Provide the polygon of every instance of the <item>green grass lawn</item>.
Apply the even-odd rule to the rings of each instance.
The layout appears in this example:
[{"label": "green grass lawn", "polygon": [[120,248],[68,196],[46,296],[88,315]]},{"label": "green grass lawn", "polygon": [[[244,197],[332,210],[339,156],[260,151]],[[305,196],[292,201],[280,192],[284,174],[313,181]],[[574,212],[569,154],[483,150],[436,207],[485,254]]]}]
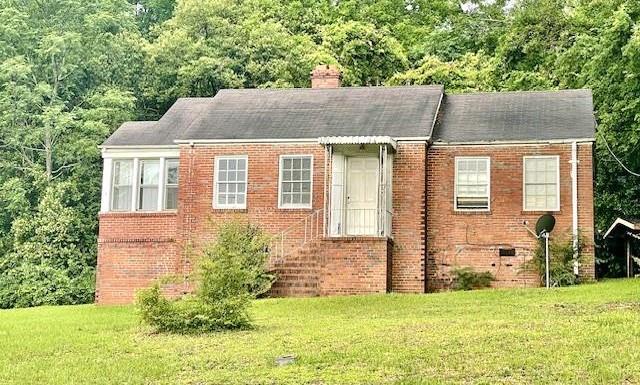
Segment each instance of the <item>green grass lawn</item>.
[{"label": "green grass lawn", "polygon": [[[257,326],[255,330],[195,336],[157,335],[139,323],[132,307],[66,306],[0,311],[0,384],[373,384],[532,384],[640,384],[640,280],[620,280],[563,289],[492,290],[421,295],[384,295],[303,299],[272,299],[255,301],[252,311]],[[297,358],[295,364],[279,367],[273,361],[283,354],[294,354]]]}]

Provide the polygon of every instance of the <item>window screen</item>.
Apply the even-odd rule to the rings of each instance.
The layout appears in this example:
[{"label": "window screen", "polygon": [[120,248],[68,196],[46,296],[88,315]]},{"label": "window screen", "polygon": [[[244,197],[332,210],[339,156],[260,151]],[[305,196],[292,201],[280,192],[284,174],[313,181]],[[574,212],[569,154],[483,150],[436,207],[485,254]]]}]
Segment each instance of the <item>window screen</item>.
[{"label": "window screen", "polygon": [[455,208],[459,210],[489,210],[489,158],[456,158],[456,171],[455,204]]},{"label": "window screen", "polygon": [[116,211],[126,211],[131,210],[132,194],[132,184],[133,180],[132,176],[133,164],[133,160],[129,159],[127,160],[113,160],[113,167],[112,192],[112,199],[111,210]]},{"label": "window screen", "polygon": [[138,209],[148,211],[158,210],[159,175],[159,160],[153,159],[155,160],[140,160],[139,164],[140,172],[139,184]]},{"label": "window screen", "polygon": [[169,210],[173,210],[177,209],[178,191],[178,171],[179,163],[178,159],[167,159],[165,163],[165,188],[164,205],[164,209]]}]

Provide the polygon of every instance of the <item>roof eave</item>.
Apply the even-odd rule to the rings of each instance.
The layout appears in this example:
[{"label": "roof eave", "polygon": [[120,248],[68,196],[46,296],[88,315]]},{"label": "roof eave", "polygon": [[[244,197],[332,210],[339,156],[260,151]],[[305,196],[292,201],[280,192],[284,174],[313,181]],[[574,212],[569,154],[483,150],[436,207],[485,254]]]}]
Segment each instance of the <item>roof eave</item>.
[{"label": "roof eave", "polygon": [[529,140],[494,140],[472,141],[433,141],[432,144],[436,146],[452,146],[475,145],[525,145],[548,144],[569,144],[574,142],[581,143],[588,143],[595,142],[595,138],[571,138],[567,139],[551,139]]},{"label": "roof eave", "polygon": [[640,231],[640,225],[637,225],[631,222],[625,220],[621,218],[617,218],[604,235],[604,239],[605,238],[609,237],[616,228],[620,225],[627,227],[627,228],[633,232],[638,231]]}]

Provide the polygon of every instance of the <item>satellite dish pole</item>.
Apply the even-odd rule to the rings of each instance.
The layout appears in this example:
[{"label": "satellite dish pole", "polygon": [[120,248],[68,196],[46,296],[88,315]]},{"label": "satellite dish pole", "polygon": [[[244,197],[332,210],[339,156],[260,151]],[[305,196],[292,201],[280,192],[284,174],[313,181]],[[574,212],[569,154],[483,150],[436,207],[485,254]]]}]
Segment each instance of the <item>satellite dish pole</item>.
[{"label": "satellite dish pole", "polygon": [[550,263],[549,240],[550,233],[553,229],[555,225],[555,218],[550,214],[543,214],[537,221],[535,229],[535,232],[531,231],[527,226],[525,221],[525,228],[538,239],[544,238],[545,243],[545,284],[546,288],[550,288]]},{"label": "satellite dish pole", "polygon": [[549,244],[549,234],[546,230],[542,230],[544,231],[539,235],[543,238],[544,238],[545,244],[545,275],[546,289],[550,288],[550,265]]}]

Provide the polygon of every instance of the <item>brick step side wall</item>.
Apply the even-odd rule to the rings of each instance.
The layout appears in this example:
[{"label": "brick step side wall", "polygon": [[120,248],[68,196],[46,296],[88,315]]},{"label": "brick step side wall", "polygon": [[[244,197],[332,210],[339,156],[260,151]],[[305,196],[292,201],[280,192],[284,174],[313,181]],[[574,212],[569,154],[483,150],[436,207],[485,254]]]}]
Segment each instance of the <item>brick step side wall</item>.
[{"label": "brick step side wall", "polygon": [[390,291],[390,254],[392,243],[385,238],[365,237],[351,237],[347,238],[326,238],[314,241],[298,249],[294,249],[280,263],[272,263],[272,269],[277,275],[277,279],[272,288],[270,295],[275,297],[288,296],[346,295],[359,294],[382,293]]}]

